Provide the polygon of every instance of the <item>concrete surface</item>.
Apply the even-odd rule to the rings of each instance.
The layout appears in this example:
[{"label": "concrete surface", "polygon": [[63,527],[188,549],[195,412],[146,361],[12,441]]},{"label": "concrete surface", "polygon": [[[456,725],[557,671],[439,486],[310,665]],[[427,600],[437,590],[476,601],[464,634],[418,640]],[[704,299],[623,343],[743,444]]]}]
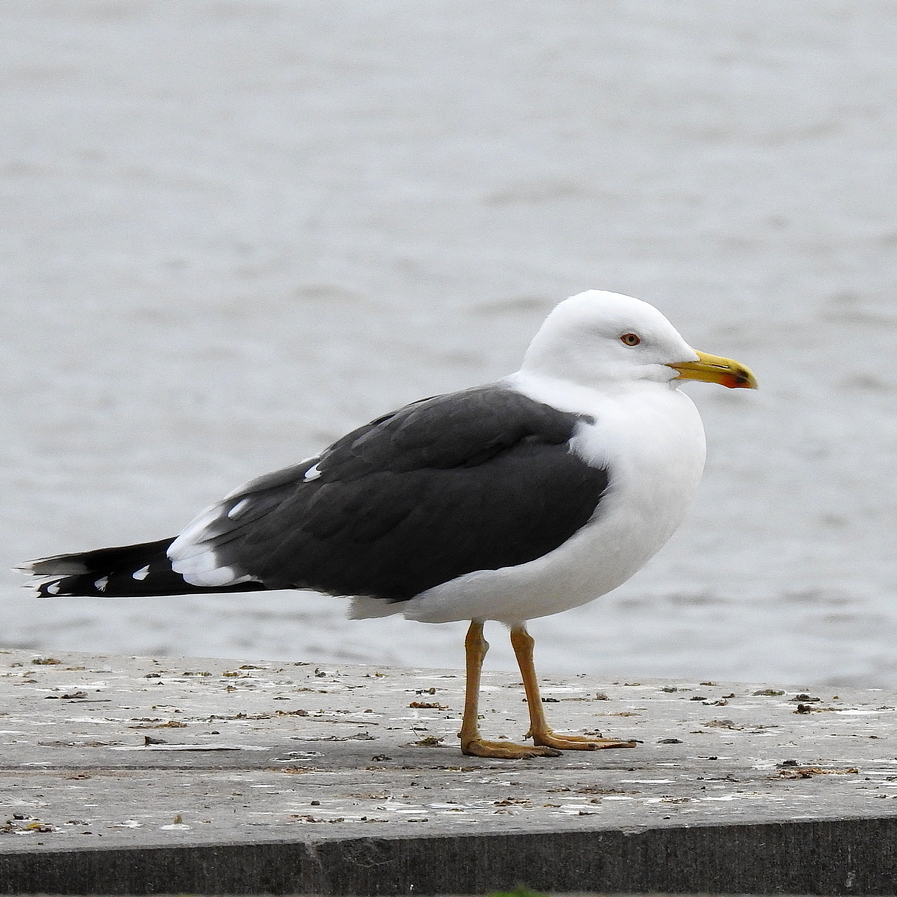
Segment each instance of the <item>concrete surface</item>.
[{"label": "concrete surface", "polygon": [[[244,893],[399,894],[477,893],[522,884],[539,890],[893,894],[897,875],[897,802],[896,695],[878,690],[803,691],[785,686],[659,681],[603,682],[587,677],[542,680],[549,718],[558,728],[638,739],[639,747],[525,761],[481,760],[460,755],[457,738],[464,677],[455,671],[167,658],[141,658],[68,653],[48,657],[14,649],[0,654],[0,893]],[[483,734],[522,738],[527,720],[518,679],[508,673],[486,673],[481,707]]]}]

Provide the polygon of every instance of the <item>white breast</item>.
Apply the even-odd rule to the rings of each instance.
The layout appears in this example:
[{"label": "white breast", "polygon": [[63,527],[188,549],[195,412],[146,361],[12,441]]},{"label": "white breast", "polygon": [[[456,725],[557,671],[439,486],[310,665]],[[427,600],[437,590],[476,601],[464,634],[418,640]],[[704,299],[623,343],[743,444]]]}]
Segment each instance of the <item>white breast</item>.
[{"label": "white breast", "polygon": [[572,442],[572,449],[588,462],[609,468],[610,484],[593,519],[561,547],[535,561],[515,567],[472,573],[424,592],[400,607],[406,617],[428,623],[473,619],[491,619],[511,624],[564,611],[588,603],[626,581],[662,547],[682,521],[699,483],[705,458],[704,432],[697,410],[687,395],[667,384],[648,382],[634,383],[610,396],[564,384],[562,390],[543,378],[531,381],[518,373],[510,382],[531,398],[594,417],[594,424],[582,424]]}]

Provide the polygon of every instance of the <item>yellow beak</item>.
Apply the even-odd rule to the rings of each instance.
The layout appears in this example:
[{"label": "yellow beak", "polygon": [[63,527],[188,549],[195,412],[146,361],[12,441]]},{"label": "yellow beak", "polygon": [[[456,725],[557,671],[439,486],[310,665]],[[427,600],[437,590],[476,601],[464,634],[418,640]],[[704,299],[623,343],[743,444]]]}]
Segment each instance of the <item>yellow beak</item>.
[{"label": "yellow beak", "polygon": [[677,378],[717,383],[730,388],[758,388],[757,380],[749,368],[736,361],[718,356],[697,352],[699,357],[698,361],[673,364],[668,365],[679,373]]}]

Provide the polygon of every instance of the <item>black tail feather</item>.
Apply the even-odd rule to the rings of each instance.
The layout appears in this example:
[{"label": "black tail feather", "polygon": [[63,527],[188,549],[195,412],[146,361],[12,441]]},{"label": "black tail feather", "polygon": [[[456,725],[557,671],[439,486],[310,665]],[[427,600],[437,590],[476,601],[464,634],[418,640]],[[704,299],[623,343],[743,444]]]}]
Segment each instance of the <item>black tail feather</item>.
[{"label": "black tail feather", "polygon": [[230,586],[206,587],[192,585],[173,570],[166,552],[174,538],[168,538],[159,541],[100,549],[81,553],[61,555],[31,561],[18,569],[41,579],[34,586],[40,597],[86,596],[91,597],[121,598],[262,590],[266,588],[261,582],[244,582]]}]

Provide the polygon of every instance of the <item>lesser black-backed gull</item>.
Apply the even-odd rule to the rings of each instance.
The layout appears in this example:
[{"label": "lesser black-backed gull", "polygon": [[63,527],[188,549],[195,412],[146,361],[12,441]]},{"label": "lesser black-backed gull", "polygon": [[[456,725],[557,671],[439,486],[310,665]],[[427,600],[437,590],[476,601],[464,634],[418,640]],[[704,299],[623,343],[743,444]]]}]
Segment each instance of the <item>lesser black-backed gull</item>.
[{"label": "lesser black-backed gull", "polygon": [[[199,515],[174,539],[40,559],[21,568],[41,578],[36,587],[41,596],[129,597],[275,589],[308,589],[352,598],[354,618],[397,614],[425,622],[471,621],[466,640],[466,697],[460,736],[464,754],[505,758],[558,754],[559,750],[634,746],[634,742],[554,733],[545,720],[525,621],[584,605],[622,584],[664,545],[682,520],[699,483],[706,455],[702,420],[691,400],[678,387],[683,380],[711,381],[729,387],[756,387],[754,375],[738,362],[694,351],[659,311],[642,301],[609,292],[587,291],[563,302],[551,313],[529,346],[520,370],[498,382],[413,403],[354,430],[315,457],[242,486]],[[488,646],[482,631],[487,619],[506,623],[524,682],[533,746],[482,739],[477,725],[480,672]]]}]

